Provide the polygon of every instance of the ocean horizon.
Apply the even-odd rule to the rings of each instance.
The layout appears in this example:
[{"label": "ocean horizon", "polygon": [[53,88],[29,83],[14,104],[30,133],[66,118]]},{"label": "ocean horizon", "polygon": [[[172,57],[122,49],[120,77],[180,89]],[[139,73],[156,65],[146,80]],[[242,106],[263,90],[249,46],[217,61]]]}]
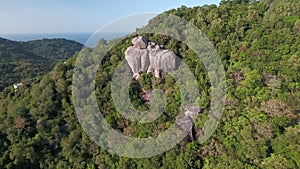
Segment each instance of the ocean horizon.
[{"label": "ocean horizon", "polygon": [[[24,34],[26,33],[5,34],[0,34],[0,37],[15,41],[27,41],[38,40],[48,38],[46,39],[61,38],[78,42],[82,44],[86,44],[86,43],[93,34],[94,33],[88,32],[84,32],[82,33],[35,33],[30,33]],[[107,32],[105,33],[101,33],[97,34],[97,39],[103,38],[108,41],[113,39],[116,38],[120,38],[130,33],[126,32]]]}]

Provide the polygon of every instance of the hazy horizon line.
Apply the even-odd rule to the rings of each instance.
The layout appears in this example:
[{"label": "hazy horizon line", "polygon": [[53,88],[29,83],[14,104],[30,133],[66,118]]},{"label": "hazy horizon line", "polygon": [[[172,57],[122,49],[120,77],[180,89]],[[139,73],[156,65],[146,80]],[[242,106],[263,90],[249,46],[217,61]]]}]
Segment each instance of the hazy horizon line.
[{"label": "hazy horizon line", "polygon": [[[32,33],[0,33],[0,35],[5,35],[20,34],[93,34],[97,32],[39,32],[35,33],[31,32]],[[98,32],[101,33],[131,33],[129,32]]]}]

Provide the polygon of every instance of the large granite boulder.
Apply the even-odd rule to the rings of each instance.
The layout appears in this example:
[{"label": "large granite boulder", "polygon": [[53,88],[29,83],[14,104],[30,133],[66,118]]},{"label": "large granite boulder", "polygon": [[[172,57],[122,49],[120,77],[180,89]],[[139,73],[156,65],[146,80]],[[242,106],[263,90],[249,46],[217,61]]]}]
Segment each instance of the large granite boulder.
[{"label": "large granite boulder", "polygon": [[133,77],[137,79],[139,77],[139,73],[141,65],[141,56],[139,55],[140,51],[139,49],[134,47],[135,46],[131,46],[127,48],[125,52],[125,58],[133,73]]},{"label": "large granite boulder", "polygon": [[132,43],[134,46],[135,47],[141,49],[145,49],[147,46],[147,42],[148,44],[147,40],[147,38],[146,40],[143,36],[139,36],[137,37],[136,37],[132,39]]},{"label": "large granite boulder", "polygon": [[183,116],[183,117],[179,119],[176,123],[176,124],[182,128],[185,132],[191,132],[193,125],[192,120],[191,118],[187,116]]},{"label": "large granite boulder", "polygon": [[184,106],[185,116],[187,116],[192,117],[196,115],[201,111],[199,107],[200,106],[186,106],[185,108]]},{"label": "large granite boulder", "polygon": [[153,44],[149,45],[148,46],[147,48],[149,52],[149,58],[150,64],[147,72],[151,72],[155,74],[153,75],[158,78],[161,78],[161,74],[162,72],[166,73],[170,72],[175,69],[176,63],[176,56],[174,52],[167,50],[161,49],[159,45],[151,45]]},{"label": "large granite boulder", "polygon": [[149,64],[149,58],[148,53],[149,53],[147,49],[140,49],[133,46],[131,46],[127,48],[125,52],[125,58],[133,73],[133,77],[137,79],[139,78],[140,72],[146,72],[148,68]]},{"label": "large granite boulder", "polygon": [[161,49],[162,45],[158,45],[153,42],[147,42],[147,41],[143,36],[139,36],[134,38],[133,37],[132,42],[133,46],[128,47],[125,52],[125,58],[133,73],[133,78],[138,79],[140,75],[140,73],[146,72],[154,74],[155,77],[160,78],[162,77],[162,73],[167,73],[175,69],[175,62],[176,56],[174,52],[167,50]]},{"label": "large granite boulder", "polygon": [[141,72],[143,73],[147,71],[150,64],[149,57],[149,51],[146,49],[141,49],[140,52],[141,61],[140,74]]},{"label": "large granite boulder", "polygon": [[176,123],[180,128],[184,130],[184,132],[188,134],[191,140],[198,139],[202,136],[202,129],[197,127],[198,126],[194,126],[193,119],[201,110],[200,110],[199,106],[188,106],[184,107],[184,116],[178,119]]}]

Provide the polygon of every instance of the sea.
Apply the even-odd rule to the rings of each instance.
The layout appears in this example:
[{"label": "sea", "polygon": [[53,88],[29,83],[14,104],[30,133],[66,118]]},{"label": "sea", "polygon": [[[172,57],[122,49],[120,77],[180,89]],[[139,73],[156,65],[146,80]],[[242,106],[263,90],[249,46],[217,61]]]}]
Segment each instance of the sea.
[{"label": "sea", "polygon": [[84,33],[50,33],[24,34],[0,34],[0,37],[15,41],[26,41],[37,40],[46,38],[50,39],[55,38],[62,38],[76,41],[82,44],[86,44],[89,39],[93,39],[94,42],[89,42],[89,45],[87,46],[92,46],[96,45],[95,36],[97,39],[103,38],[108,41],[117,38],[121,38],[130,33],[131,32],[115,32],[97,33],[96,35],[93,33],[86,32]]}]

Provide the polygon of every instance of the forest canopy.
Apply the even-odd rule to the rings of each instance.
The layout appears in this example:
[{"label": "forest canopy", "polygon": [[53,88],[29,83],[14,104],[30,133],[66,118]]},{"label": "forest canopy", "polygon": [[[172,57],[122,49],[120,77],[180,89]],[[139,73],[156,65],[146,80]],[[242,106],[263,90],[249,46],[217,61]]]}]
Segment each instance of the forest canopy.
[{"label": "forest canopy", "polygon": [[24,42],[12,41],[4,38],[0,38],[0,72],[2,72],[0,79],[0,91],[6,87],[15,83],[23,82],[24,83],[28,83],[31,81],[38,79],[42,77],[47,73],[52,70],[56,63],[60,61],[64,61],[73,56],[76,52],[80,51],[83,45],[77,42],[69,40],[63,39],[48,39],[36,40]]},{"label": "forest canopy", "polygon": [[[179,168],[300,168],[300,162],[300,78],[300,0],[258,1],[237,0],[229,1],[223,0],[220,5],[207,5],[190,8],[184,6],[166,12],[183,18],[194,24],[205,33],[216,48],[221,58],[226,74],[226,83],[227,87],[225,111],[216,130],[210,138],[204,143],[187,138],[170,150],[162,154],[148,158],[137,159],[122,157],[109,153],[101,148],[86,135],[77,119],[72,101],[72,79],[78,53],[64,63],[57,63],[53,70],[31,86],[21,88],[16,92],[11,88],[7,88],[0,93],[0,144],[0,168]],[[146,124],[131,122],[121,116],[115,109],[110,93],[110,83],[115,69],[124,58],[124,52],[131,43],[131,36],[112,47],[101,62],[97,71],[95,91],[99,107],[107,122],[114,128],[125,135],[140,138],[155,136],[169,127],[173,123],[180,104],[180,91],[174,79],[168,76],[162,79],[157,79],[149,74],[144,74],[139,81],[132,80],[129,93],[131,97],[132,105],[141,110],[148,109],[141,96],[142,91],[153,89],[160,89],[166,93],[167,106],[162,116],[153,122]],[[159,44],[163,44],[166,49],[173,51],[185,61],[196,78],[201,97],[197,100],[201,113],[194,124],[201,128],[210,108],[211,96],[211,84],[206,70],[201,61],[187,45],[169,37],[157,34],[143,34],[150,40]],[[108,46],[111,42],[100,40],[96,49],[88,49],[94,54]],[[159,16],[149,21],[148,28],[159,22]],[[91,69],[86,61],[87,69]],[[89,77],[81,76],[82,80]]]}]

